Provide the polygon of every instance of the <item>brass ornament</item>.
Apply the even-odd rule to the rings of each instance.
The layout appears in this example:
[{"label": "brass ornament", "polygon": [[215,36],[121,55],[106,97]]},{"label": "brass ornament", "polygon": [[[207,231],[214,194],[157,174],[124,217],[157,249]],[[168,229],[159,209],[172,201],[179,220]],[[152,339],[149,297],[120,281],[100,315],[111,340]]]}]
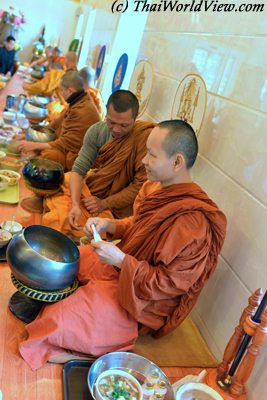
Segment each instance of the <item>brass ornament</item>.
[{"label": "brass ornament", "polygon": [[147,107],[149,100],[151,96],[154,79],[154,72],[153,65],[147,60],[140,60],[135,66],[131,79],[129,86],[129,90],[133,92],[136,96],[139,102],[139,112],[138,117],[140,117],[145,111]]},{"label": "brass ornament", "polygon": [[200,75],[191,73],[185,76],[180,83],[177,89],[173,104],[171,115],[171,119],[181,119],[185,121],[191,125],[195,131],[197,136],[199,134],[205,115],[206,111],[207,99],[207,90],[206,85],[204,79]]}]

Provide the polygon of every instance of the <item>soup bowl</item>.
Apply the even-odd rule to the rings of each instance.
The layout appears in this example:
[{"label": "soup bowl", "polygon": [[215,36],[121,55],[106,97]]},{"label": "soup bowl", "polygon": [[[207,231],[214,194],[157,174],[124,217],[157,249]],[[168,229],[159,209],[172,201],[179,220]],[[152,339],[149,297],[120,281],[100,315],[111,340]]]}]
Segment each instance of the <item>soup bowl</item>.
[{"label": "soup bowl", "polygon": [[25,179],[29,182],[32,187],[40,189],[47,190],[57,189],[63,181],[64,177],[64,170],[61,164],[50,160],[44,159],[33,158],[25,164],[22,170],[22,173]]},{"label": "soup bowl", "polygon": [[25,228],[20,234],[15,235],[9,244],[7,251],[7,260],[11,270],[15,277],[29,287],[48,291],[61,290],[68,287],[74,282],[78,268],[80,255],[78,248],[73,241],[63,234],[51,228],[40,225],[33,225]]},{"label": "soup bowl", "polygon": [[0,248],[1,248],[7,245],[10,240],[11,240],[12,236],[12,235],[9,231],[2,229],[0,229]]},{"label": "soup bowl", "polygon": [[[94,393],[96,400],[107,400],[110,398],[107,393],[111,391],[116,393],[116,395],[118,398],[123,395],[130,399],[142,400],[143,395],[141,386],[138,380],[134,376],[127,372],[118,370],[114,370],[110,369],[112,370],[105,371],[100,374],[97,379],[94,386]],[[124,391],[124,393],[121,392]]]},{"label": "soup bowl", "polygon": [[164,397],[164,400],[173,400],[174,398],[172,387],[167,377],[161,369],[155,364],[146,358],[133,353],[123,352],[112,352],[99,357],[92,365],[89,371],[87,380],[89,389],[92,396],[95,400],[99,400],[96,388],[97,379],[101,376],[101,374],[107,371],[114,371],[114,370],[119,372],[123,371],[129,374],[135,378],[141,386],[152,371],[156,370],[158,372],[160,380],[165,380],[167,388],[167,392]]}]

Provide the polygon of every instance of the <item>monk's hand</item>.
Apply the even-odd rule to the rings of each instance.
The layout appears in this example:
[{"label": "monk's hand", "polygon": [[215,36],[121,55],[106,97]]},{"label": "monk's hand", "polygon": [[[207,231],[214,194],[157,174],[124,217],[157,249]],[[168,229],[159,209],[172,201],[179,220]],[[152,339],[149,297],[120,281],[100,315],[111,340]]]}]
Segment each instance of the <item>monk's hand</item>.
[{"label": "monk's hand", "polygon": [[70,227],[76,230],[82,230],[83,228],[81,224],[79,222],[81,214],[81,210],[79,206],[77,205],[73,205],[75,206],[72,206],[70,211],[68,215],[68,220]]},{"label": "monk's hand", "polygon": [[94,224],[97,232],[100,233],[107,232],[111,234],[113,234],[114,233],[116,229],[116,225],[115,220],[106,218],[93,217],[95,218],[89,218],[86,223],[84,227],[84,231],[87,236],[91,239],[94,237],[94,233],[92,228],[92,224]]},{"label": "monk's hand", "polygon": [[125,255],[120,249],[113,244],[114,243],[104,241],[96,242],[92,239],[91,244],[92,249],[96,252],[102,262],[105,263],[110,264],[119,268],[121,268],[122,263],[124,259]]},{"label": "monk's hand", "polygon": [[23,133],[19,133],[17,134],[12,138],[15,140],[24,140],[25,138],[25,134]]},{"label": "monk's hand", "polygon": [[99,213],[103,211],[108,208],[108,206],[105,200],[102,200],[95,196],[91,196],[87,197],[82,200],[85,207],[90,213]]},{"label": "monk's hand", "polygon": [[17,147],[19,151],[25,153],[29,153],[34,151],[38,149],[38,144],[34,142],[23,140],[21,140]]}]

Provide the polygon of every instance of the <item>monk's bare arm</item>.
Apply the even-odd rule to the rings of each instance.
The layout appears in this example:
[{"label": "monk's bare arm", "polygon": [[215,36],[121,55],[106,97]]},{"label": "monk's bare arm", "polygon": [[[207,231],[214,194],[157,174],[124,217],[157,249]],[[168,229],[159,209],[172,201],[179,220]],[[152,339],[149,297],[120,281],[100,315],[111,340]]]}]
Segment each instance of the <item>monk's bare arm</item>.
[{"label": "monk's bare arm", "polygon": [[80,206],[80,202],[82,189],[84,182],[84,177],[75,172],[71,172],[70,177],[70,184],[69,182],[70,187],[70,191],[72,206]]},{"label": "monk's bare arm", "polygon": [[80,203],[82,188],[84,183],[83,178],[82,176],[75,172],[71,172],[69,186],[70,184],[71,207],[70,211],[68,215],[68,221],[70,225],[73,229],[82,230],[82,226],[79,221],[80,219],[81,214]]}]

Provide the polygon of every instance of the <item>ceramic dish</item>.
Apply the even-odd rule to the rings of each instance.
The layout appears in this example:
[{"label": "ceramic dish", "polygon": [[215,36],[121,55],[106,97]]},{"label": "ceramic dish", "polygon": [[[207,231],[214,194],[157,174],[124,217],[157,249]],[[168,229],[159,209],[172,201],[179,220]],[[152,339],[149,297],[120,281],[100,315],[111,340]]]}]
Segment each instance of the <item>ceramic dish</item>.
[{"label": "ceramic dish", "polygon": [[125,398],[129,398],[129,400],[142,400],[143,393],[142,392],[142,388],[140,384],[136,378],[128,372],[117,370],[109,370],[101,373],[98,377],[95,383],[94,388],[94,395],[96,400],[108,400],[112,398],[109,393],[111,392],[116,393],[116,398],[121,398],[122,395],[124,399]]},{"label": "ceramic dish", "polygon": [[15,158],[9,157],[7,157],[1,160],[0,158],[0,169],[5,169],[3,170],[9,169],[7,170],[17,171],[22,167],[23,163],[19,160]]},{"label": "ceramic dish", "polygon": [[5,176],[9,178],[9,186],[16,185],[19,181],[21,177],[21,176],[18,172],[10,170],[5,169],[5,170],[0,169],[0,175],[1,175]]},{"label": "ceramic dish", "polygon": [[223,399],[219,393],[207,385],[202,383],[189,382],[189,383],[184,384],[178,388],[177,392],[176,390],[175,400],[190,400],[194,399],[201,400],[223,400]]}]

